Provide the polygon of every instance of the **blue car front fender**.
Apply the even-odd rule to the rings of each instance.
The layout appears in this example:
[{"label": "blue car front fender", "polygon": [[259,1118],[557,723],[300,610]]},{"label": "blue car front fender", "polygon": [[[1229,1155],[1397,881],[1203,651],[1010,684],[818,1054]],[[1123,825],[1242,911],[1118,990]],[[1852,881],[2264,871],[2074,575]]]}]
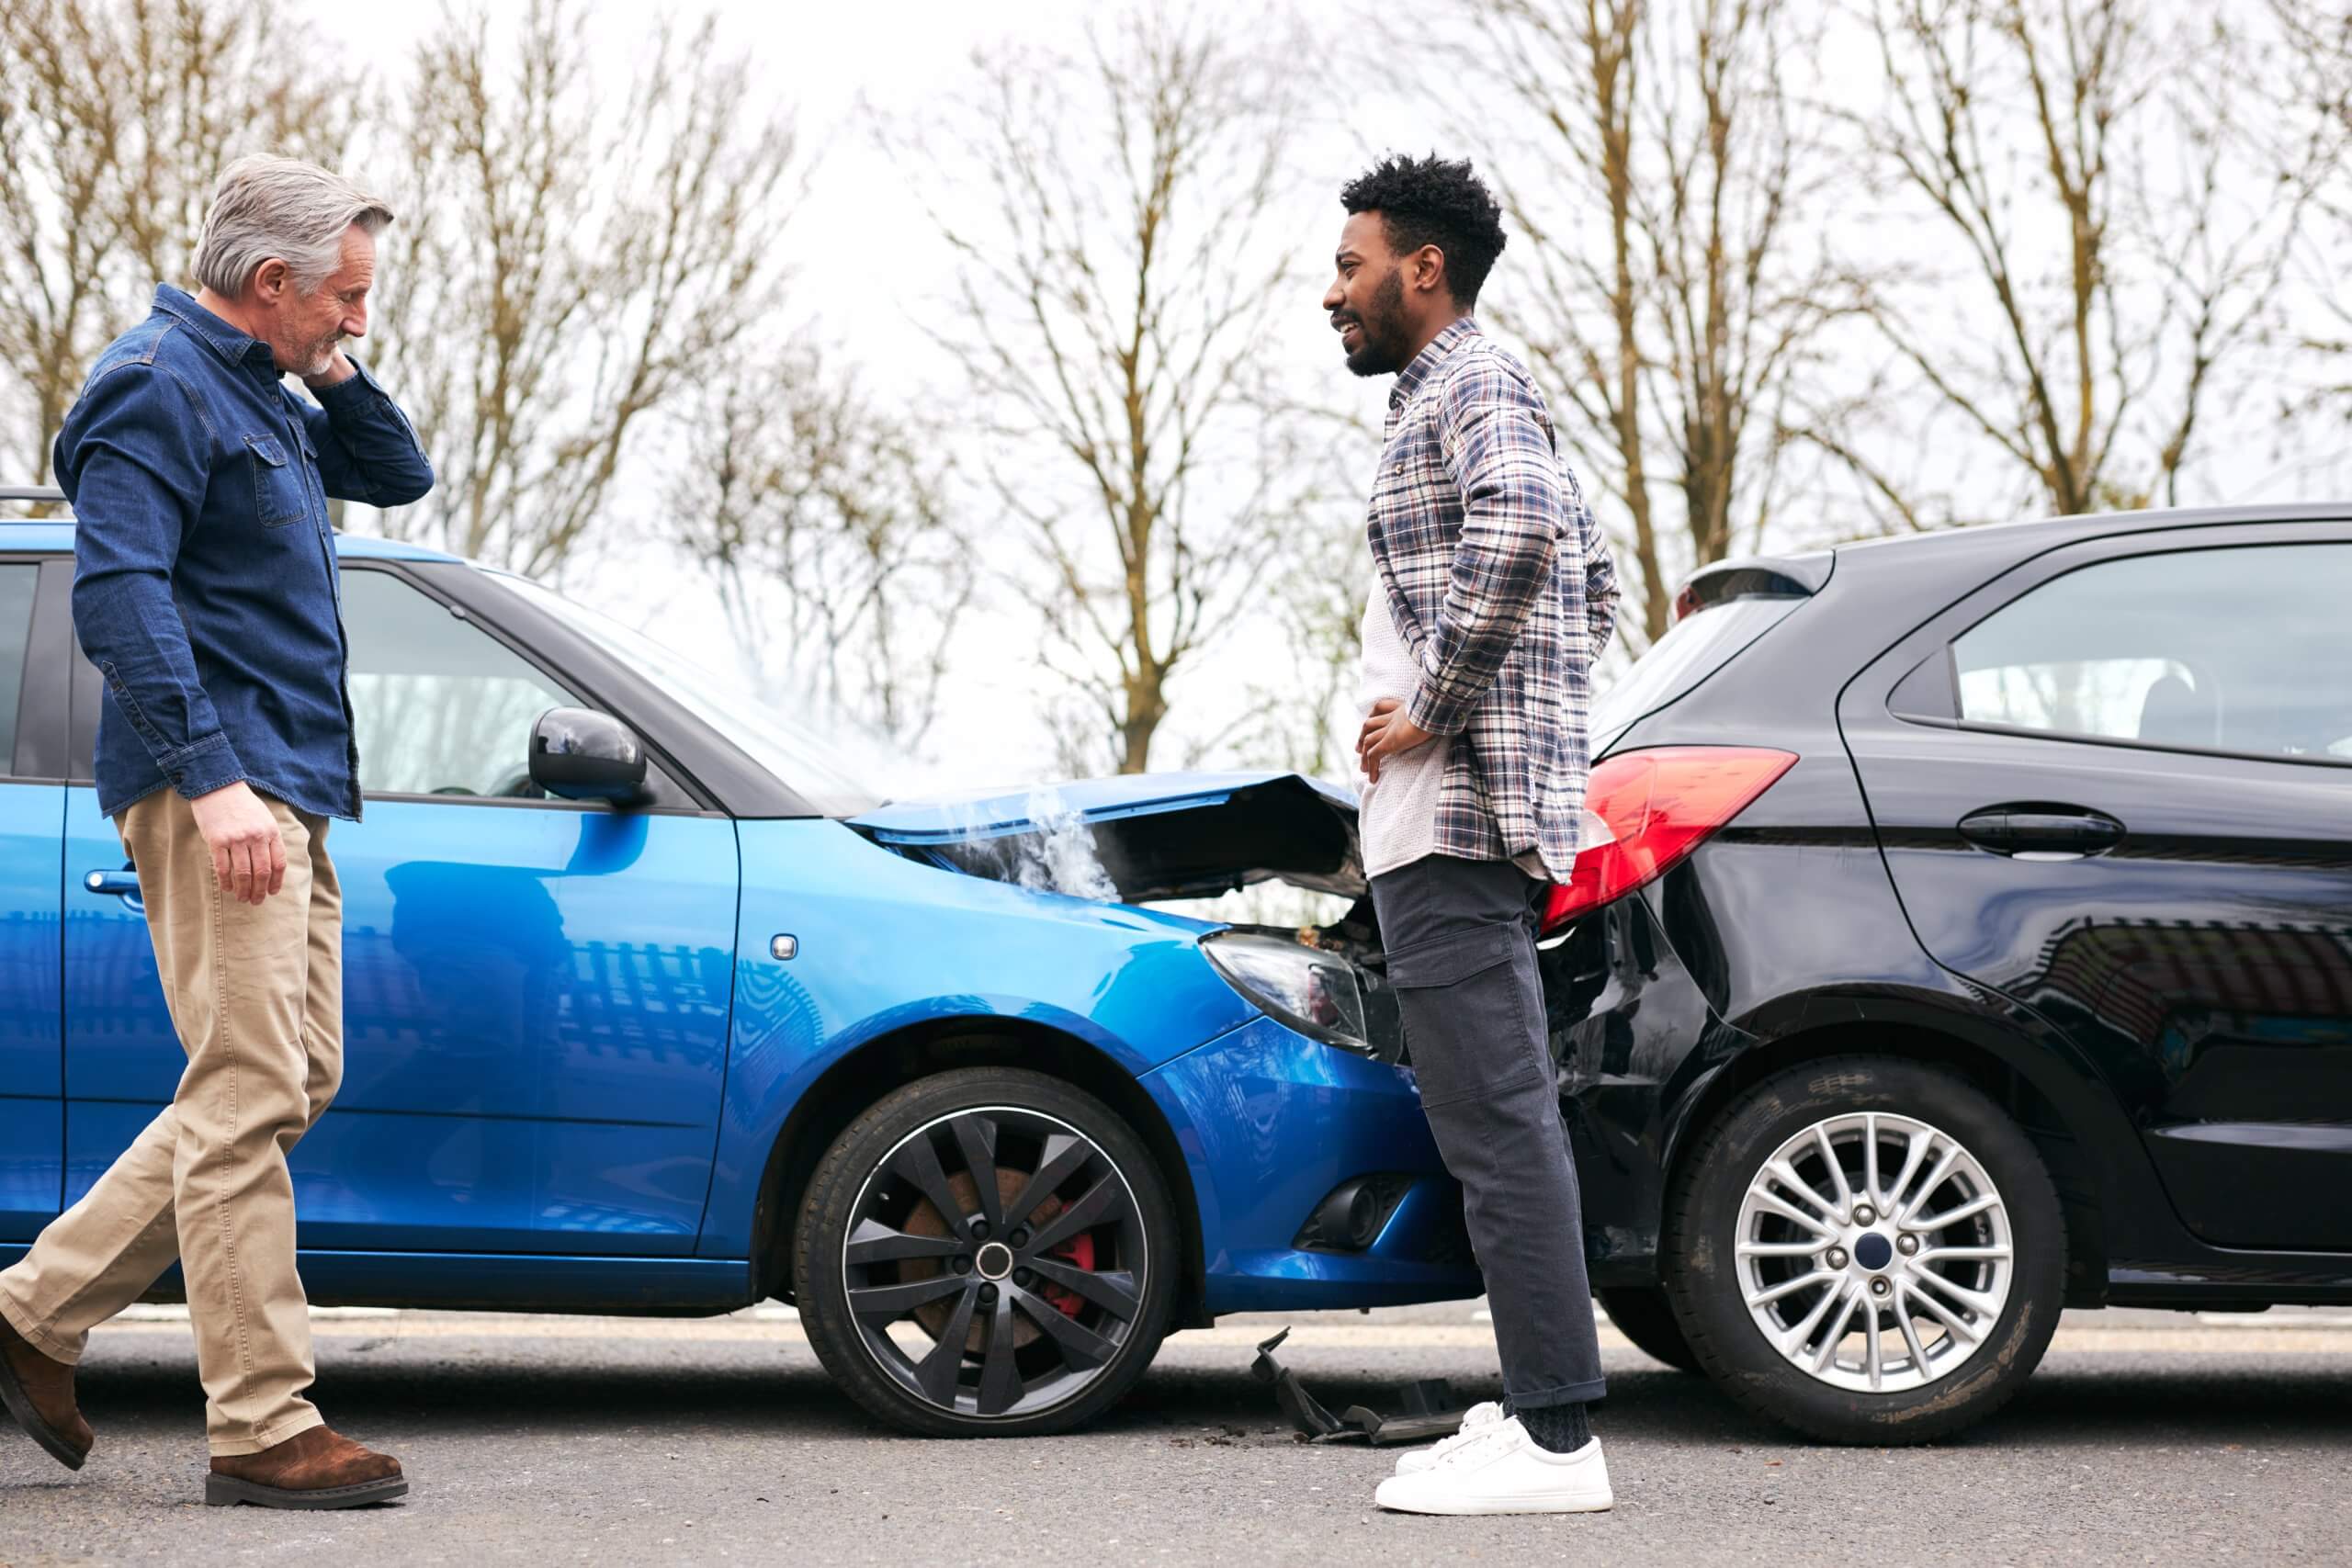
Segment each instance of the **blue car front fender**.
[{"label": "blue car front fender", "polygon": [[[875,1041],[913,1031],[1005,1021],[1077,1039],[1133,1078],[1247,1022],[1256,1011],[1216,976],[1196,941],[1210,926],[1147,910],[1034,891],[911,861],[829,819],[740,822],[743,873],[725,1100],[698,1254],[744,1258],[753,1249],[761,1182],[786,1122],[804,1094],[840,1061]],[[778,937],[790,937],[792,958],[776,958]]]},{"label": "blue car front fender", "polygon": [[[1193,1184],[1202,1224],[1204,1308],[1212,1315],[1246,1311],[1360,1307],[1476,1295],[1482,1287],[1462,1232],[1460,1189],[1445,1172],[1408,1073],[1305,1037],[1262,1016],[1148,1073],[1141,1082],[1174,1132]],[[1369,1175],[1403,1179],[1405,1195],[1371,1245],[1360,1252],[1303,1248],[1295,1244],[1302,1226],[1328,1194],[1349,1179]]]}]

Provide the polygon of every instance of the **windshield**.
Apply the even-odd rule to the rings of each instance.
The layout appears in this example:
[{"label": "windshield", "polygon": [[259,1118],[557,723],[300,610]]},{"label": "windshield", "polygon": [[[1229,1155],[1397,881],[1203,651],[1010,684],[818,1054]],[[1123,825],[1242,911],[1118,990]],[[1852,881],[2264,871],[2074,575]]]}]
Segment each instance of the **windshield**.
[{"label": "windshield", "polygon": [[849,747],[783,716],[767,699],[742,681],[712,671],[605,615],[578,604],[529,580],[505,571],[486,571],[536,606],[601,646],[717,730],[824,815],[838,818],[860,815],[880,805],[883,797],[842,770],[838,760]]},{"label": "windshield", "polygon": [[1595,701],[1591,730],[1597,755],[1634,723],[1683,695],[1806,600],[1795,595],[1754,595],[1734,599],[1683,617],[1634,663],[1627,674]]}]

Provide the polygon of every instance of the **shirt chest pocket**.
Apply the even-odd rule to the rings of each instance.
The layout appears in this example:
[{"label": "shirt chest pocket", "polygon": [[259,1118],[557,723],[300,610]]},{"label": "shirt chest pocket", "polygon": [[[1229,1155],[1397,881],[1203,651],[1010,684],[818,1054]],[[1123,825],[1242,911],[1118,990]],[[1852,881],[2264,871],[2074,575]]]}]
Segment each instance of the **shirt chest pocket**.
[{"label": "shirt chest pocket", "polygon": [[1384,448],[1372,492],[1370,511],[1374,523],[1393,537],[1400,532],[1415,535],[1427,528],[1433,515],[1445,511],[1450,482],[1434,431],[1412,429],[1399,432]]},{"label": "shirt chest pocket", "polygon": [[300,465],[294,463],[285,444],[276,436],[248,435],[243,438],[249,452],[254,486],[256,515],[265,527],[280,527],[304,517],[309,511],[307,489]]}]

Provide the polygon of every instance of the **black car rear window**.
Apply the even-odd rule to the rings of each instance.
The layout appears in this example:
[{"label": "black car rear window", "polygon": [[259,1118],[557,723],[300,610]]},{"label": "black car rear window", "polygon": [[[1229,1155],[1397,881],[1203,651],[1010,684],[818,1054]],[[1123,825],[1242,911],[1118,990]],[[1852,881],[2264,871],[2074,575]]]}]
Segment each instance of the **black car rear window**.
[{"label": "black car rear window", "polygon": [[1728,600],[1685,616],[1635,661],[1628,672],[1597,699],[1590,727],[1596,756],[1639,719],[1659,710],[1687,694],[1804,603],[1807,597],[1797,594],[1756,594]]}]

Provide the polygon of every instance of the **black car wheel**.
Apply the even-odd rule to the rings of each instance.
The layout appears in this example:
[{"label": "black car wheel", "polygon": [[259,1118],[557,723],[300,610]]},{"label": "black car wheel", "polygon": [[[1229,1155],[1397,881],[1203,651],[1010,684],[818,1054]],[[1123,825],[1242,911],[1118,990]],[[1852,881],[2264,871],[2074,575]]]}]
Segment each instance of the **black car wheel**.
[{"label": "black car wheel", "polygon": [[1783,1072],[1758,1084],[1712,1126],[1681,1166],[1668,1207],[1666,1281],[1676,1318],[1698,1363],[1741,1404],[1832,1442],[1906,1443],[1929,1440],[1979,1420],[2013,1395],[2041,1358],[2061,1312],[2065,1249],[2063,1216],[2046,1170],[2022,1131],[1984,1093],[1947,1071],[1900,1058],[1843,1055]]},{"label": "black car wheel", "polygon": [[795,1276],[804,1327],[829,1373],[869,1412],[910,1432],[942,1436],[1026,1436],[1069,1429],[1104,1411],[1136,1383],[1156,1353],[1170,1314],[1177,1258],[1173,1210],[1156,1164],[1132,1129],[1100,1101],[1048,1077],[1015,1069],[978,1068],[942,1073],[887,1096],[836,1139],[812,1176],[796,1242]]},{"label": "black car wheel", "polygon": [[1673,1369],[1688,1373],[1701,1370],[1675,1317],[1663,1287],[1610,1287],[1595,1292],[1611,1324],[1640,1350]]}]

